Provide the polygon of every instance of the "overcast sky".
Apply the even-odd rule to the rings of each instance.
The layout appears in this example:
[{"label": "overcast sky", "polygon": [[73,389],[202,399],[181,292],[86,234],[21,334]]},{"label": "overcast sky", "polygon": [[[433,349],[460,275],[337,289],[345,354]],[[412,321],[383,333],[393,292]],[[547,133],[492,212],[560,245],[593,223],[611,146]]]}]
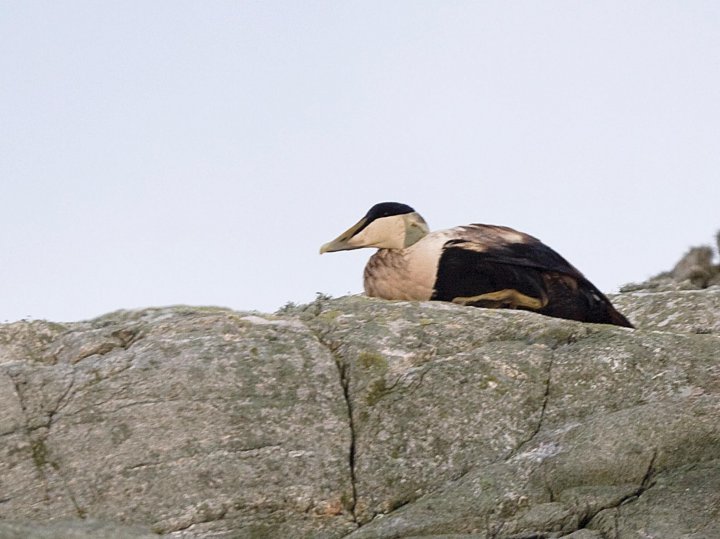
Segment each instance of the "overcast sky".
[{"label": "overcast sky", "polygon": [[414,206],[434,229],[475,222],[509,225],[537,236],[565,256],[605,292],[670,268],[690,245],[710,243],[720,224],[720,3],[713,1],[522,2],[434,1],[0,1],[0,322],[29,317],[71,322],[118,309],[177,304],[226,306],[241,310],[273,311],[289,301],[308,302],[320,291],[336,296],[362,291],[362,270],[370,250],[317,255],[319,247],[354,223],[377,201],[400,201]]}]

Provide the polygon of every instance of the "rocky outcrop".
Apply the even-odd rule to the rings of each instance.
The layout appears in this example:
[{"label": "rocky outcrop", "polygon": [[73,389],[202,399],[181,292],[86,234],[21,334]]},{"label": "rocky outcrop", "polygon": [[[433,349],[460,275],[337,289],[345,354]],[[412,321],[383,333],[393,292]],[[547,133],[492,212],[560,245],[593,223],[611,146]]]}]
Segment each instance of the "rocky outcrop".
[{"label": "rocky outcrop", "polygon": [[[720,284],[720,264],[714,264],[715,253],[710,245],[703,245],[690,248],[681,258],[671,271],[663,272],[640,284],[631,283],[622,288],[621,291],[646,290],[658,291],[662,290],[689,289],[701,289]],[[720,255],[720,230],[716,235],[717,250]]]},{"label": "rocky outcrop", "polygon": [[483,310],[440,303],[391,302],[358,297],[319,300],[272,315],[207,308],[177,307],[113,313],[91,321],[62,325],[38,321],[0,325],[0,538],[89,537],[146,538],[411,538],[666,538],[707,539],[720,536],[720,286],[701,289],[668,283],[662,287],[632,289],[612,299],[639,328],[635,330],[554,319],[524,312]]},{"label": "rocky outcrop", "polygon": [[171,308],[117,313],[85,323],[62,326],[40,322],[10,324],[0,329],[0,411],[0,452],[0,515],[7,518],[39,521],[75,517],[144,525],[158,533],[231,531],[250,535],[305,536],[337,536],[352,528],[349,518],[342,517],[353,498],[348,460],[351,432],[335,359],[310,328],[293,318],[275,318],[215,309]]}]

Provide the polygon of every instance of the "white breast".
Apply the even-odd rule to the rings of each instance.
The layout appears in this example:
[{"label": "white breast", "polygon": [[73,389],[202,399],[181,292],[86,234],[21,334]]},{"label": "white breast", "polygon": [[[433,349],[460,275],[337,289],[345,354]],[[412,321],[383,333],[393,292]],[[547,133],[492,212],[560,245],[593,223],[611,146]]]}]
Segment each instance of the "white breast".
[{"label": "white breast", "polygon": [[437,268],[444,243],[457,235],[453,229],[429,234],[408,248],[402,249],[380,249],[369,260],[364,272],[364,283],[365,293],[369,296],[387,299],[408,300],[429,300],[432,295],[437,273]]}]

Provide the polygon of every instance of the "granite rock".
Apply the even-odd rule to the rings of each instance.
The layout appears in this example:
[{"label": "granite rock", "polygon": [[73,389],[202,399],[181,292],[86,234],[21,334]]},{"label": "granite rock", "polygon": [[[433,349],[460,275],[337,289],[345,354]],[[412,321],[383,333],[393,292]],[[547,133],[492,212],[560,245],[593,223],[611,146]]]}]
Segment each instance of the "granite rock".
[{"label": "granite rock", "polygon": [[720,536],[720,286],[695,289],[668,286],[638,288],[613,296],[614,303],[637,325],[637,330],[556,319],[525,312],[477,309],[436,302],[392,302],[353,296],[286,308],[273,315],[214,308],[174,307],[115,312],[87,322],[61,324],[30,320],[0,327],[0,539],[25,530],[27,537],[84,537],[99,525],[108,537],[145,539],[149,534],[169,538],[417,538],[516,539],[532,537],[578,539],[659,537],[698,539]]}]

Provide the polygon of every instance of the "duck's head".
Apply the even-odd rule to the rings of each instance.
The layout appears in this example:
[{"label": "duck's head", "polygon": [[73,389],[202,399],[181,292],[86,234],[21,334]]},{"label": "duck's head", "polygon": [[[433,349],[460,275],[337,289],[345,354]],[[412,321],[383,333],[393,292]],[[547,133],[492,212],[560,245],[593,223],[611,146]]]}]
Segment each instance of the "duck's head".
[{"label": "duck's head", "polygon": [[383,202],[373,206],[361,220],[335,239],[323,245],[320,249],[320,253],[357,249],[367,247],[386,249],[402,249],[410,246],[429,233],[429,230],[424,220],[414,209],[407,205],[394,202]]}]

